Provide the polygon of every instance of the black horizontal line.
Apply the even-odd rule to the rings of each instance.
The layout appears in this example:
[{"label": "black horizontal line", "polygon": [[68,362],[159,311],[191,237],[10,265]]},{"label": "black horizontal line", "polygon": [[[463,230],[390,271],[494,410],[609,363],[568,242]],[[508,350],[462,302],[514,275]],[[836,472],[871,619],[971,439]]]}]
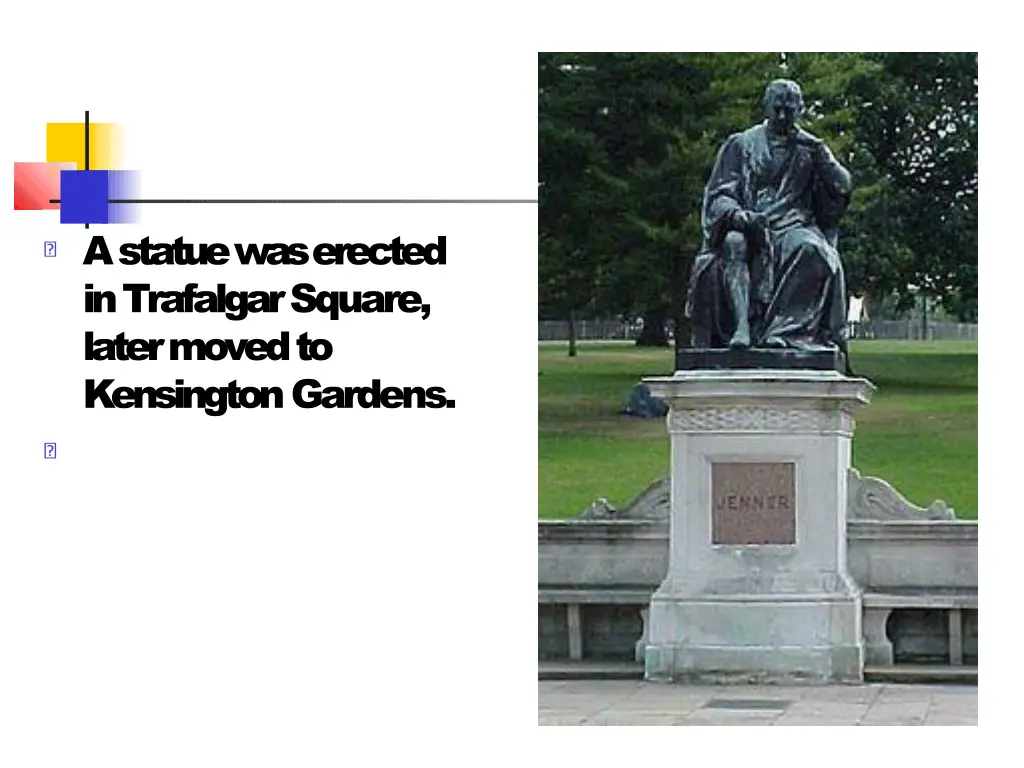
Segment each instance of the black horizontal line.
[{"label": "black horizontal line", "polygon": [[[122,204],[538,204],[538,199],[109,199],[107,203]],[[60,204],[59,198],[48,201],[52,204]]]},{"label": "black horizontal line", "polygon": [[521,199],[142,199],[122,200],[108,200],[109,203],[137,204],[163,203],[170,204],[358,204],[496,204],[519,203],[537,203],[539,200]]}]

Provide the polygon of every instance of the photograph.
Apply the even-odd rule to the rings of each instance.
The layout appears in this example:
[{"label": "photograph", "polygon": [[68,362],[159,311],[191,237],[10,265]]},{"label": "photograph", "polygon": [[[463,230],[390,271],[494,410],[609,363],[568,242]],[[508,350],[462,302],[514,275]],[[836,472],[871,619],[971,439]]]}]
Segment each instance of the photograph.
[{"label": "photograph", "polygon": [[978,53],[547,53],[538,53],[538,721],[540,725],[977,725],[978,657]]}]

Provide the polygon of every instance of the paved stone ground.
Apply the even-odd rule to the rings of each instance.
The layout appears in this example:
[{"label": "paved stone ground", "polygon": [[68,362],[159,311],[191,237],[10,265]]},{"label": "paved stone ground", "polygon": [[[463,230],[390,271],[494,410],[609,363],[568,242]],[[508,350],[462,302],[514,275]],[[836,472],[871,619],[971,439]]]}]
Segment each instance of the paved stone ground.
[{"label": "paved stone ground", "polygon": [[946,725],[977,725],[977,688],[972,686],[943,685],[867,684],[863,685],[806,687],[760,686],[705,686],[661,684],[626,680],[554,680],[539,682],[539,725]]}]

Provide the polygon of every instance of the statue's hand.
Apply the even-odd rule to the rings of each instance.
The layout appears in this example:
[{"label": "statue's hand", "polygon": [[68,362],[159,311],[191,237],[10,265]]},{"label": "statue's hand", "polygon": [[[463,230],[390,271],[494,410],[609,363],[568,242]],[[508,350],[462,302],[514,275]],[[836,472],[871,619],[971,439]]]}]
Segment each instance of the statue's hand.
[{"label": "statue's hand", "polygon": [[747,234],[758,232],[764,230],[767,226],[768,221],[765,214],[758,212],[746,210],[738,210],[733,213],[731,223],[734,230]]},{"label": "statue's hand", "polygon": [[796,144],[807,148],[812,149],[819,145],[824,144],[823,140],[815,136],[802,128],[797,128],[794,133],[793,137]]},{"label": "statue's hand", "polygon": [[815,161],[822,162],[828,158],[829,152],[825,141],[813,135],[801,128],[797,130],[794,139],[795,144],[810,151],[812,157]]}]

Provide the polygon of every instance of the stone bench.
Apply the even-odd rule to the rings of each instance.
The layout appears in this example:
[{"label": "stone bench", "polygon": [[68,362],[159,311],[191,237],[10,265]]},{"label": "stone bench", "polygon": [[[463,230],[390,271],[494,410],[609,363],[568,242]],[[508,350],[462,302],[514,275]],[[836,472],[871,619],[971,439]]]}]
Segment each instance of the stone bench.
[{"label": "stone bench", "polygon": [[894,662],[894,648],[887,630],[890,618],[895,610],[938,610],[947,611],[949,663],[954,666],[962,666],[964,662],[964,611],[978,609],[977,589],[874,589],[863,592],[863,633],[865,645],[865,665],[893,666]]},{"label": "stone bench", "polygon": [[[977,663],[977,522],[956,520],[952,509],[937,501],[927,508],[915,507],[882,479],[863,477],[853,468],[848,472],[847,554],[850,577],[863,589],[862,636],[865,642],[865,663],[876,670],[897,668],[924,669],[923,664],[942,667],[950,673],[968,673]],[[668,568],[670,482],[664,478],[652,484],[625,510],[614,510],[604,500],[591,506],[578,520],[539,521],[539,657],[545,661],[592,660],[643,660],[648,628],[647,610],[651,596],[664,579]]]},{"label": "stone bench", "polygon": [[620,587],[600,587],[594,588],[565,586],[542,588],[538,590],[539,604],[544,605],[564,605],[566,609],[569,659],[573,661],[582,660],[584,651],[583,642],[584,633],[582,605],[602,606],[635,606],[639,611],[642,624],[642,633],[635,645],[634,658],[639,661],[643,662],[648,633],[648,610],[653,588]]}]

